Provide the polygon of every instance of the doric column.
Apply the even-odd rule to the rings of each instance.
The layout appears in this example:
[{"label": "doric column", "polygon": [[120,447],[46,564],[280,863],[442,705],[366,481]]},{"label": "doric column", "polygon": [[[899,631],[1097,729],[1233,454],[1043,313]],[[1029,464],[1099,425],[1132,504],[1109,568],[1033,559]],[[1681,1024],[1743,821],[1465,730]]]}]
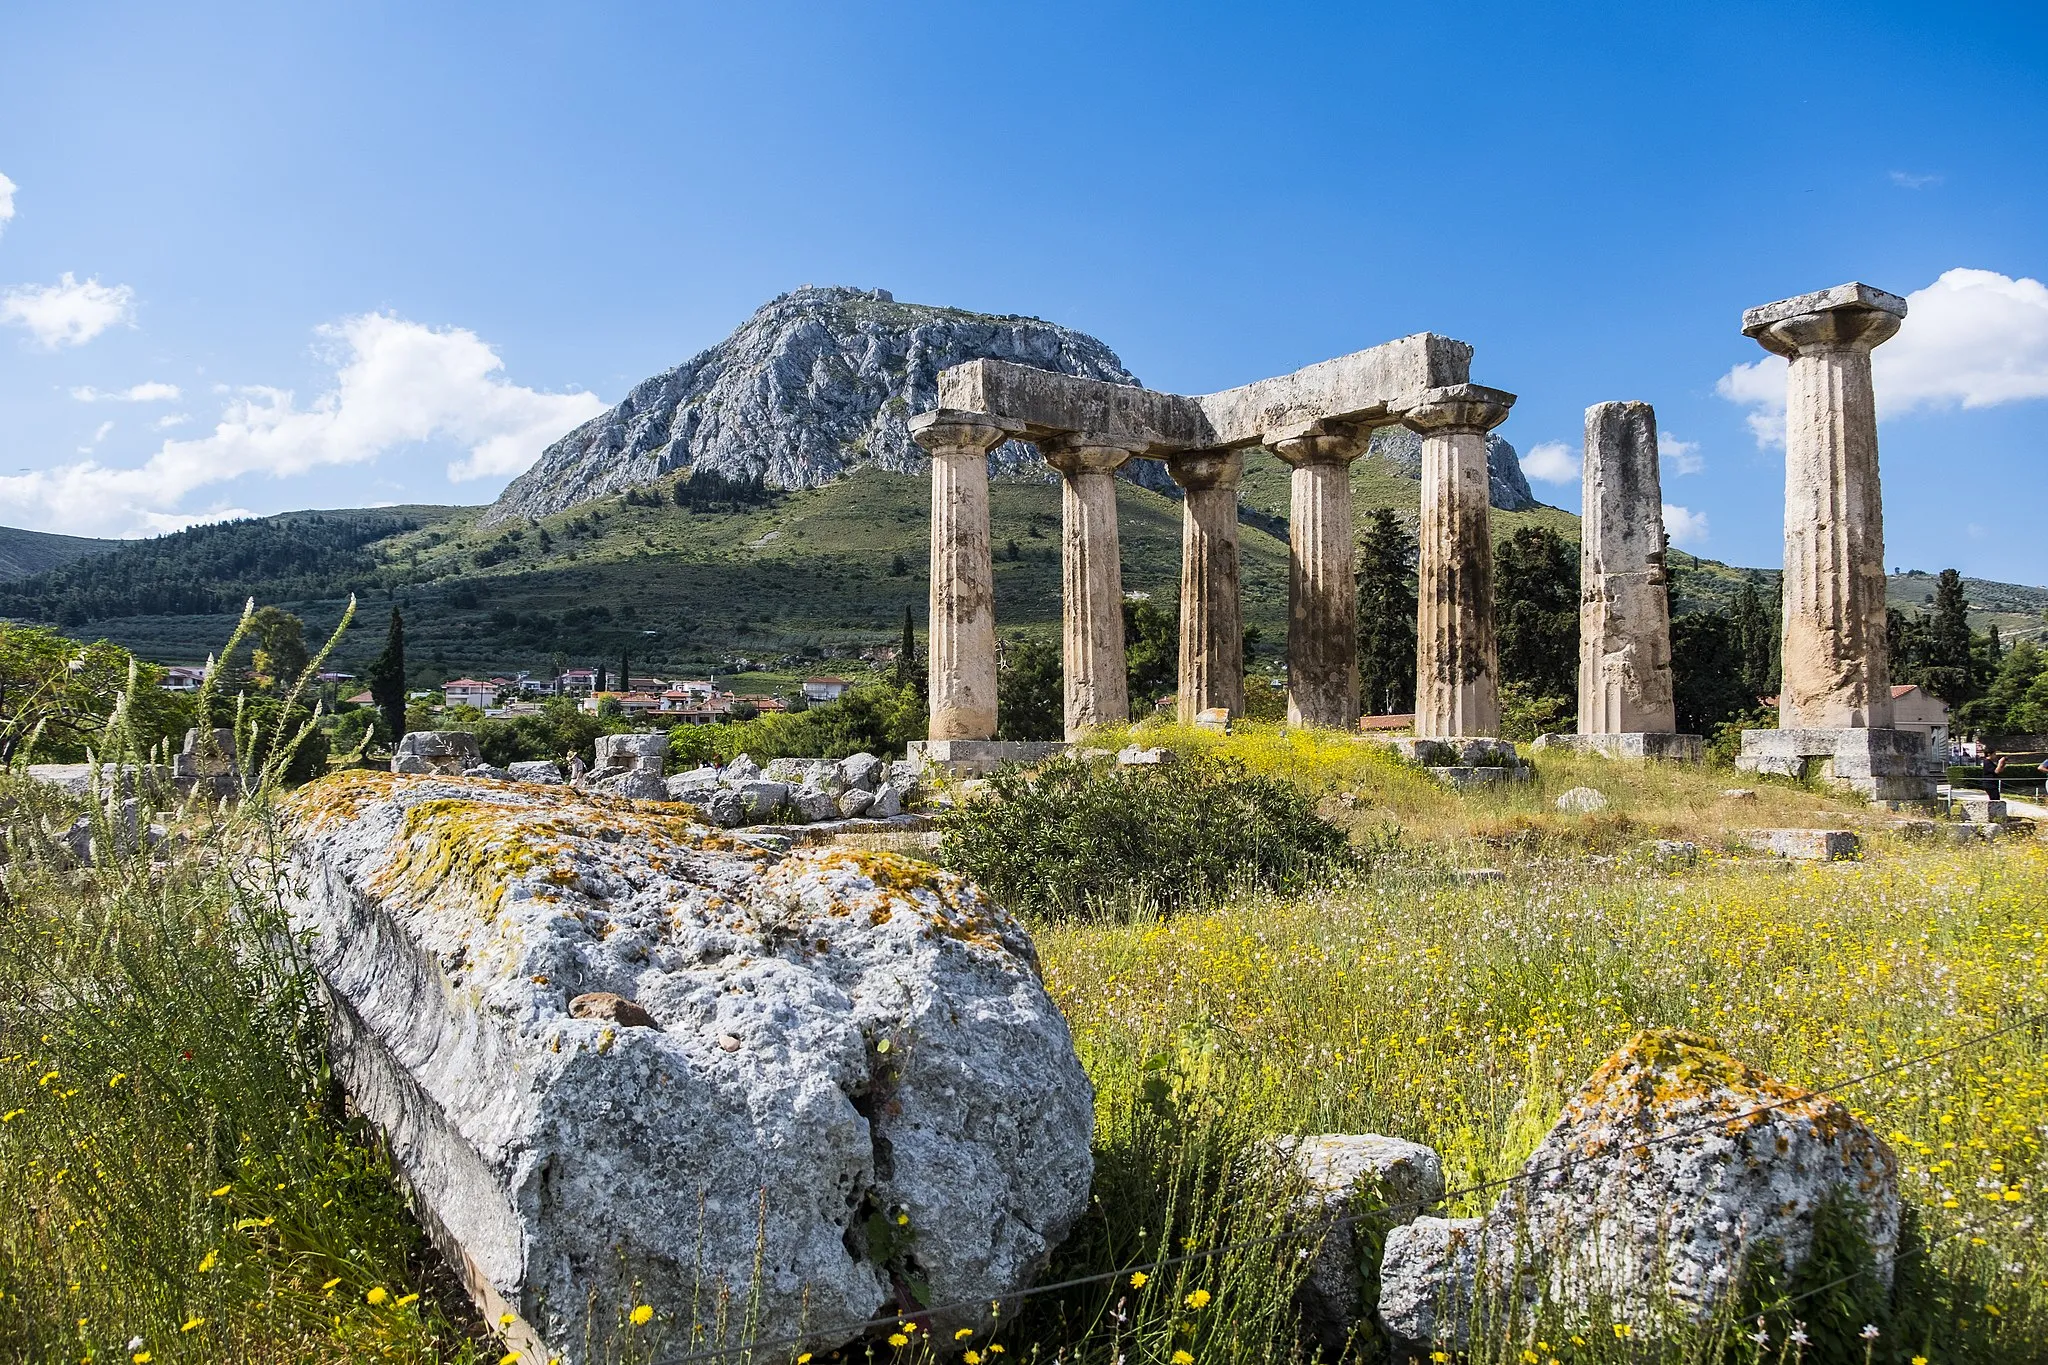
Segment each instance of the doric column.
[{"label": "doric column", "polygon": [[1368,447],[1371,428],[1352,424],[1314,422],[1266,435],[1265,445],[1292,467],[1290,513],[1289,724],[1351,729],[1358,723],[1357,612],[1350,466]]},{"label": "doric column", "polygon": [[1607,402],[1587,408],[1585,421],[1581,556],[1581,601],[1578,734],[1674,733],[1677,726],[1673,696],[1660,477],[1655,417],[1651,405],[1639,402]]},{"label": "doric column", "polygon": [[1180,598],[1178,719],[1189,725],[1206,709],[1221,708],[1235,716],[1243,714],[1243,640],[1238,542],[1238,491],[1243,469],[1243,453],[1236,450],[1194,450],[1169,456],[1168,469],[1185,494],[1183,512],[1183,563]]},{"label": "doric column", "polygon": [[930,739],[986,740],[994,737],[997,717],[997,683],[987,452],[1011,433],[1009,425],[982,414],[942,410],[913,416],[909,424],[912,437],[931,454],[932,482],[928,674]]},{"label": "doric column", "polygon": [[1490,537],[1490,485],[1486,433],[1505,419],[1515,395],[1467,383],[1426,391],[1422,404],[1403,414],[1403,423],[1423,436],[1419,532],[1416,736],[1433,738],[1498,736],[1500,720],[1492,582],[1493,550]]},{"label": "doric column", "polygon": [[1905,300],[1857,282],[1751,309],[1744,314],[1743,333],[1788,361],[1781,729],[1891,728],[1893,716],[1888,671],[1883,532],[1870,352],[1897,332],[1906,312]]},{"label": "doric column", "polygon": [[1130,719],[1125,658],[1115,472],[1138,452],[1136,447],[1092,442],[1085,435],[1038,442],[1042,455],[1062,480],[1063,666],[1065,685],[1065,733],[1071,742],[1093,727],[1126,723]]}]

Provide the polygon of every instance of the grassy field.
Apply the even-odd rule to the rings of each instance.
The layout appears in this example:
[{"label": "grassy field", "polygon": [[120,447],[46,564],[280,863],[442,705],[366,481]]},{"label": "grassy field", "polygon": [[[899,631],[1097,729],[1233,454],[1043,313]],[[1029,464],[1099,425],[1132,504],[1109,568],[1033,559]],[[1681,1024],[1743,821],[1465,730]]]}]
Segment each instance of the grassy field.
[{"label": "grassy field", "polygon": [[[1035,925],[1047,977],[1098,1090],[1097,1201],[1045,1278],[1111,1277],[1030,1299],[969,1365],[1028,1359],[1157,1365],[1292,1358],[1291,1289],[1300,1272],[1280,1190],[1245,1164],[1270,1134],[1375,1130],[1435,1145],[1454,1190],[1512,1172],[1596,1063],[1641,1027],[1686,1026],[1785,1078],[1815,1085],[1959,1043],[2048,1007],[2048,845],[2024,838],[1960,849],[1907,842],[1847,802],[1784,783],[1735,800],[1727,772],[1544,759],[1531,787],[1460,797],[1349,738],[1252,727],[1227,738],[1148,725],[1140,738],[1224,755],[1300,784],[1379,853],[1369,874],[1292,898],[1250,897],[1160,922]],[[311,986],[275,935],[275,887],[260,859],[214,859],[208,849],[268,846],[260,802],[219,828],[195,813],[186,852],[155,868],[139,857],[84,875],[36,853],[32,829],[64,819],[45,796],[10,787],[12,842],[0,936],[0,1360],[498,1360],[502,1355],[425,1248],[374,1141],[346,1118],[324,1067]],[[1545,1320],[1480,1344],[1473,1359],[1505,1362],[1683,1360],[2034,1361],[2047,1323],[2048,1037],[2037,1027],[1841,1093],[1894,1146],[1929,1245],[1904,1306],[1848,1355],[1786,1353],[1787,1311],[1764,1349],[1723,1323],[1662,1336],[1652,1324]],[[1740,853],[1731,827],[1861,822],[1867,835],[1863,861],[1797,867]],[[630,1327],[614,1359],[656,1360],[684,1348],[690,1327],[658,1320]],[[1707,849],[1696,865],[1660,864],[1643,851],[1653,837],[1692,838]],[[1612,803],[1596,816],[1558,813],[1556,793],[1595,785]],[[903,1363],[929,1353],[912,1334],[877,1357]],[[1477,884],[1459,872],[1498,867],[1503,879]],[[1480,1213],[1486,1200],[1466,1194],[1449,1211]],[[1164,1253],[1194,1258],[1136,1275]]]}]

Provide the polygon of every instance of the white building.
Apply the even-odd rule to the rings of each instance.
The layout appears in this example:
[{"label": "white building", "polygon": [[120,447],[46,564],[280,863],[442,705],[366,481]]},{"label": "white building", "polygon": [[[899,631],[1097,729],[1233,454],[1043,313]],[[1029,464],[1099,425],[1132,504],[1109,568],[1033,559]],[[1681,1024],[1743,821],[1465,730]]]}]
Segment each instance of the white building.
[{"label": "white building", "polygon": [[1926,737],[1930,752],[1946,761],[1948,754],[1949,726],[1949,708],[1946,703],[1916,685],[1906,684],[1892,686],[1894,718],[1893,724],[1896,729],[1917,732]]},{"label": "white building", "polygon": [[466,705],[482,709],[495,706],[498,691],[493,683],[473,679],[463,678],[446,682],[442,687],[444,704],[448,706]]},{"label": "white building", "polygon": [[835,677],[817,677],[805,679],[802,685],[804,697],[808,703],[828,703],[838,700],[850,685],[846,680]]}]

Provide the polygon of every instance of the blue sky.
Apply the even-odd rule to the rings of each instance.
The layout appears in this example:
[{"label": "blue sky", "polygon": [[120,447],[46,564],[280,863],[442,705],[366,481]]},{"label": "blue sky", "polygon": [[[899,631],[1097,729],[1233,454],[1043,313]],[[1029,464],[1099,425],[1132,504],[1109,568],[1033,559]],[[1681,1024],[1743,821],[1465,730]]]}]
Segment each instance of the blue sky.
[{"label": "blue sky", "polygon": [[1682,544],[1739,564],[1778,563],[1783,456],[1758,438],[1776,380],[1737,329],[1742,308],[1855,278],[1917,298],[1907,330],[1878,357],[1891,563],[2048,584],[2048,8],[1745,5],[1482,9],[1411,5],[748,5],[643,6],[7,6],[0,28],[0,523],[93,534],[140,534],[228,510],[486,500],[549,437],[722,336],[766,298],[805,282],[887,287],[904,300],[1040,315],[1099,335],[1151,386],[1191,393],[1226,387],[1422,329],[1472,341],[1475,379],[1522,395],[1504,433],[1534,459],[1539,497],[1574,508],[1583,407],[1617,397],[1653,401],[1666,437],[1665,491]]}]

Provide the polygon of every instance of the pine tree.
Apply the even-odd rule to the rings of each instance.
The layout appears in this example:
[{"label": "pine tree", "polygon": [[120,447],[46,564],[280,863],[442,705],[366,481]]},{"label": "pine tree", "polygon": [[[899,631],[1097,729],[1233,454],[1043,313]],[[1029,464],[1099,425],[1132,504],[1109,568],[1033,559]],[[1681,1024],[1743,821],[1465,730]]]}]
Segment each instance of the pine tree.
[{"label": "pine tree", "polygon": [[406,731],[406,675],[404,626],[400,609],[394,605],[391,612],[386,644],[383,651],[369,666],[366,673],[370,694],[391,740],[395,743]]},{"label": "pine tree", "polygon": [[1415,569],[1416,544],[1389,508],[1376,509],[1360,542],[1357,573],[1359,629],[1357,646],[1362,711],[1369,714],[1399,714],[1414,710],[1417,596]]}]

